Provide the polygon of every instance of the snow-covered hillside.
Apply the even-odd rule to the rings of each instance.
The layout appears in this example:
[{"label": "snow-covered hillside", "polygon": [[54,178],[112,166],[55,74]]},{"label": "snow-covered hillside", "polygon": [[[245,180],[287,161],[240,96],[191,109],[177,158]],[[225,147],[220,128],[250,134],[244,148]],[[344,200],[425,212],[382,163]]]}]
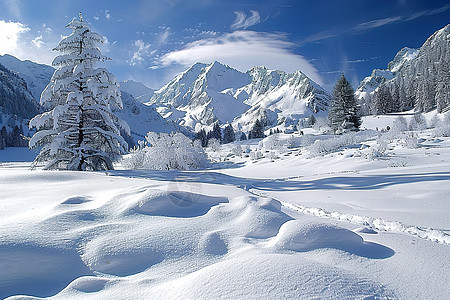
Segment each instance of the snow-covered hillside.
[{"label": "snow-covered hillside", "polygon": [[134,98],[140,102],[145,103],[143,102],[148,102],[152,96],[154,92],[154,90],[148,87],[142,83],[131,80],[120,81],[120,89],[125,92],[132,95]]},{"label": "snow-covered hillside", "polygon": [[53,67],[47,65],[41,64],[36,63],[28,60],[23,61],[18,59],[15,57],[8,54],[0,55],[0,64],[4,65],[8,69],[12,71],[17,75],[24,79],[27,84],[27,88],[31,93],[36,101],[39,102],[41,93],[45,88],[49,82],[55,70]]},{"label": "snow-covered hillside", "polygon": [[[209,156],[217,161],[210,170],[176,171],[120,170],[104,172],[30,171],[26,163],[0,162],[0,297],[10,300],[51,298],[56,299],[215,299],[219,298],[234,299],[446,299],[449,293],[450,259],[449,213],[450,209],[450,142],[448,126],[416,131],[403,131],[395,124],[398,116],[377,116],[363,118],[364,131],[336,136],[321,135],[315,129],[308,129],[303,133],[273,135],[261,140],[242,141],[224,145],[218,149],[208,149]],[[404,118],[410,123],[414,116],[405,114]],[[391,131],[375,131],[390,125]],[[430,114],[425,117],[430,121],[436,117]]]},{"label": "snow-covered hillside", "polygon": [[164,117],[175,121],[182,125],[197,129],[205,125],[210,125],[217,121],[221,123],[232,123],[236,130],[248,131],[253,124],[256,118],[260,118],[269,127],[280,125],[286,127],[294,125],[302,118],[307,118],[314,114],[320,114],[327,110],[328,103],[330,96],[327,92],[299,71],[289,74],[282,71],[269,70],[264,67],[255,67],[245,73],[240,72],[230,67],[216,62],[209,64],[198,63],[179,75],[155,93],[149,103],[156,105],[158,110]]}]

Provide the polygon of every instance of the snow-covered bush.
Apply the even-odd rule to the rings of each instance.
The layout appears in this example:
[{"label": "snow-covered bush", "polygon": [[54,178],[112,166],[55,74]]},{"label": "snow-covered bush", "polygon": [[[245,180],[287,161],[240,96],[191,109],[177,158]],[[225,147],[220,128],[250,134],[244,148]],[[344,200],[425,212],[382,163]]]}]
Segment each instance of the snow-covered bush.
[{"label": "snow-covered bush", "polygon": [[428,127],[432,128],[436,128],[439,124],[440,120],[437,114],[434,114],[430,120],[430,124],[429,124],[430,126]]},{"label": "snow-covered bush", "polygon": [[241,146],[242,145],[237,145],[231,149],[231,151],[234,155],[238,156],[242,156],[243,150]]},{"label": "snow-covered bush", "polygon": [[314,143],[315,139],[314,140],[314,135],[310,134],[306,134],[302,136],[301,135],[300,141],[300,145],[304,147],[310,146],[310,145]]},{"label": "snow-covered bush", "polygon": [[296,143],[295,139],[293,135],[290,135],[284,145],[286,147],[289,149],[294,148],[296,147]]},{"label": "snow-covered bush", "polygon": [[393,124],[391,130],[395,132],[401,132],[406,131],[408,130],[408,126],[407,121],[404,117],[400,116],[393,121]]},{"label": "snow-covered bush", "polygon": [[436,137],[449,137],[450,135],[450,112],[449,112],[445,114],[443,118],[438,124],[435,128],[433,132],[433,136]]},{"label": "snow-covered bush", "polygon": [[193,141],[181,133],[174,133],[170,134],[149,132],[146,137],[146,141],[140,144],[140,146],[130,151],[130,154],[124,156],[121,162],[124,167],[128,169],[139,169],[168,170],[174,169],[181,170],[185,170],[201,168],[207,166],[208,162],[207,157],[199,141]]},{"label": "snow-covered bush", "polygon": [[407,132],[409,133],[405,133],[403,136],[404,145],[408,148],[413,149],[419,148],[418,137],[417,133],[413,132]]},{"label": "snow-covered bush", "polygon": [[262,159],[264,157],[261,151],[258,150],[250,152],[250,158],[251,160],[255,160]]},{"label": "snow-covered bush", "polygon": [[212,151],[216,152],[220,150],[220,141],[218,139],[212,138],[208,140],[208,145],[206,146],[212,150]]},{"label": "snow-covered bush", "polygon": [[314,130],[322,132],[326,132],[330,130],[331,130],[328,124],[328,119],[325,117],[317,117],[315,122],[312,127]]},{"label": "snow-covered bush", "polygon": [[280,138],[279,134],[274,134],[265,138],[258,143],[258,149],[263,150],[261,149],[268,150],[281,150],[284,146],[285,143]]},{"label": "snow-covered bush", "polygon": [[427,122],[423,114],[421,113],[415,113],[413,117],[414,118],[411,118],[409,126],[409,130],[413,131],[422,130],[423,130],[427,128]]}]

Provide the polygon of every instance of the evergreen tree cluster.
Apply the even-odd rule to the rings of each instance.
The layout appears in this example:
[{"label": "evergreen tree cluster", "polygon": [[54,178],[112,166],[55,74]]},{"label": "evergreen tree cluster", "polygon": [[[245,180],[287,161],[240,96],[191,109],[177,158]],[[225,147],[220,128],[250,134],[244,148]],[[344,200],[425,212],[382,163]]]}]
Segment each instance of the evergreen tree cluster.
[{"label": "evergreen tree cluster", "polygon": [[0,149],[3,149],[7,147],[26,147],[28,143],[27,139],[25,139],[24,135],[24,131],[22,125],[19,126],[15,125],[12,131],[8,133],[8,131],[4,125],[0,130]]},{"label": "evergreen tree cluster", "polygon": [[358,130],[361,123],[358,106],[354,95],[354,91],[350,83],[343,74],[337,82],[333,90],[333,97],[328,117],[329,125],[335,133],[341,133],[350,130]]},{"label": "evergreen tree cluster", "polygon": [[228,143],[233,142],[236,140],[235,135],[235,133],[231,124],[229,124],[225,127],[223,131],[223,135],[222,136],[222,131],[218,123],[216,122],[213,127],[212,131],[207,132],[204,128],[197,132],[196,139],[200,140],[202,147],[206,147],[208,145],[208,141],[212,139],[214,139],[218,141],[223,144],[227,144]]}]

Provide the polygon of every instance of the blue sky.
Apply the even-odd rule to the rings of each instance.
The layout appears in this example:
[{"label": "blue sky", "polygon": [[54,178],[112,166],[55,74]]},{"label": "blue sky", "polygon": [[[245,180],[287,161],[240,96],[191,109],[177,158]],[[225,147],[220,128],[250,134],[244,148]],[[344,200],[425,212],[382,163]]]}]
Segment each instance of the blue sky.
[{"label": "blue sky", "polygon": [[130,79],[142,82],[153,88],[158,88],[197,61],[210,62],[217,60],[243,71],[254,65],[265,65],[269,68],[287,71],[301,70],[328,90],[343,71],[354,86],[374,68],[386,68],[387,64],[403,46],[419,48],[432,33],[448,24],[450,19],[450,5],[449,1],[367,0],[357,0],[303,1],[299,0],[219,1],[208,0],[124,1],[66,1],[0,0],[0,54],[8,53],[20,58],[50,64],[52,59],[58,53],[51,51],[63,36],[71,34],[64,26],[81,11],[93,30],[107,37],[103,52],[113,59],[104,65],[120,80]]}]

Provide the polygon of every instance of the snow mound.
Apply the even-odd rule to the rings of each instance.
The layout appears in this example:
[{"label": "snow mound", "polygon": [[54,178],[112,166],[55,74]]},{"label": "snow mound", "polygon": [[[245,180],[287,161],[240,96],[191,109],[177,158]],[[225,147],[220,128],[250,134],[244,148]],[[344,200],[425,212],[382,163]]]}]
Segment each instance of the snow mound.
[{"label": "snow mound", "polygon": [[181,217],[186,218],[200,216],[205,214],[209,211],[211,207],[221,203],[228,202],[227,198],[215,197],[209,197],[198,194],[182,191],[168,191],[153,189],[146,191],[144,191],[140,197],[138,197],[136,201],[130,202],[130,206],[124,210],[127,213],[140,213],[140,214],[171,217]]},{"label": "snow mound", "polygon": [[369,242],[365,242],[361,236],[349,230],[328,224],[318,223],[304,223],[300,221],[295,220],[284,223],[281,227],[279,233],[273,242],[277,248],[303,252],[326,248],[338,249],[349,253],[364,257],[375,259],[388,258],[396,253],[391,249],[379,244]]},{"label": "snow mound", "polygon": [[224,239],[223,235],[218,231],[212,231],[214,232],[209,232],[204,234],[201,239],[199,245],[199,251],[207,255],[223,255],[227,253],[228,251],[227,241],[225,240]]}]

